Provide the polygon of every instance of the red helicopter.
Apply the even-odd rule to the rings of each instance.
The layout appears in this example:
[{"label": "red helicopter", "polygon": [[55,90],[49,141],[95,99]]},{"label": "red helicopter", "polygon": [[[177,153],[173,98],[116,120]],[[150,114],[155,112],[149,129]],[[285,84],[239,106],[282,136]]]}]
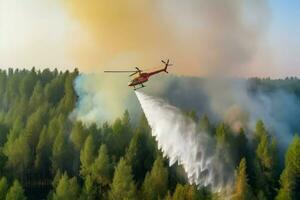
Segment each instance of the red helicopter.
[{"label": "red helicopter", "polygon": [[[130,77],[135,75],[138,74],[138,76],[133,79],[129,82],[128,86],[133,87],[134,87],[134,90],[140,89],[146,86],[142,83],[144,83],[148,81],[150,77],[151,76],[159,73],[162,72],[168,73],[167,68],[170,66],[172,66],[172,64],[169,64],[169,58],[166,63],[164,60],[161,60],[164,65],[165,65],[164,68],[155,71],[149,72],[144,72],[140,69],[138,67],[134,67],[136,68],[136,70],[132,70],[126,71],[128,70],[122,71],[123,70],[113,71],[103,71],[106,73],[127,73],[134,72],[128,76],[130,76]],[[141,86],[137,88],[135,87],[139,85]]]}]

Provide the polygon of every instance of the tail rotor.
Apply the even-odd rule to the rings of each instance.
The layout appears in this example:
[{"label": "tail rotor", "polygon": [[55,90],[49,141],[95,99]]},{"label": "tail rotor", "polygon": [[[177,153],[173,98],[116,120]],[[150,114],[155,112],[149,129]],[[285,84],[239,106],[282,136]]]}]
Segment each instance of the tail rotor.
[{"label": "tail rotor", "polygon": [[165,64],[164,72],[165,71],[167,73],[168,73],[167,68],[170,66],[172,66],[172,64],[169,64],[169,59],[166,60],[168,61],[161,60],[161,62]]}]

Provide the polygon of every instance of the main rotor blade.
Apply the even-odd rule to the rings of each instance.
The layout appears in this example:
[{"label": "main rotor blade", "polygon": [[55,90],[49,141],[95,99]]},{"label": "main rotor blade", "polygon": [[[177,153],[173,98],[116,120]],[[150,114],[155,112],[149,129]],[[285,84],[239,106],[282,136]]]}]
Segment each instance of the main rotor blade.
[{"label": "main rotor blade", "polygon": [[103,72],[106,73],[128,73],[135,72],[137,71],[130,70],[126,71],[118,70],[120,71],[116,70],[107,70]]},{"label": "main rotor blade", "polygon": [[132,76],[138,73],[137,71],[133,73],[128,76]]},{"label": "main rotor blade", "polygon": [[140,72],[143,71],[138,68],[138,67],[135,67],[139,73]]}]

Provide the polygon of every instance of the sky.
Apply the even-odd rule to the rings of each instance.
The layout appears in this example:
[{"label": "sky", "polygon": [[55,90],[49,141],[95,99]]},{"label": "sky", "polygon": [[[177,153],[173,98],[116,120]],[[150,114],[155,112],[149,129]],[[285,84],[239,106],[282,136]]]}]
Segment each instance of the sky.
[{"label": "sky", "polygon": [[0,68],[29,68],[33,66],[40,68],[58,68],[63,70],[77,67],[80,71],[89,73],[101,72],[105,69],[126,69],[136,66],[148,68],[159,67],[161,58],[170,58],[175,65],[171,72],[181,75],[212,76],[226,75],[241,77],[250,77],[255,76],[281,78],[288,76],[300,76],[300,0],[243,0],[188,0],[184,1],[176,0],[155,0],[151,1],[143,0],[89,0],[85,1],[77,0],[22,0],[0,0]]}]

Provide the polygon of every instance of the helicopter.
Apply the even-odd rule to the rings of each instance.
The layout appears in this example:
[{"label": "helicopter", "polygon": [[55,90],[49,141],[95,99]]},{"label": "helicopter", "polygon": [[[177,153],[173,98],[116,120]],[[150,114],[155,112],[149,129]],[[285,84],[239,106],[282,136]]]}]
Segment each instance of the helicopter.
[{"label": "helicopter", "polygon": [[[147,86],[144,85],[144,83],[148,81],[150,77],[156,74],[163,72],[168,73],[167,69],[168,69],[169,66],[172,66],[172,64],[169,64],[169,59],[166,61],[162,60],[160,61],[164,64],[164,68],[150,72],[145,72],[137,67],[134,68],[137,70],[123,70],[111,71],[107,70],[103,72],[108,73],[132,73],[128,76],[131,77],[137,74],[139,75],[130,81],[128,85],[129,87],[133,87],[135,91],[136,90],[140,89]],[[140,87],[137,87],[138,86]]]}]

